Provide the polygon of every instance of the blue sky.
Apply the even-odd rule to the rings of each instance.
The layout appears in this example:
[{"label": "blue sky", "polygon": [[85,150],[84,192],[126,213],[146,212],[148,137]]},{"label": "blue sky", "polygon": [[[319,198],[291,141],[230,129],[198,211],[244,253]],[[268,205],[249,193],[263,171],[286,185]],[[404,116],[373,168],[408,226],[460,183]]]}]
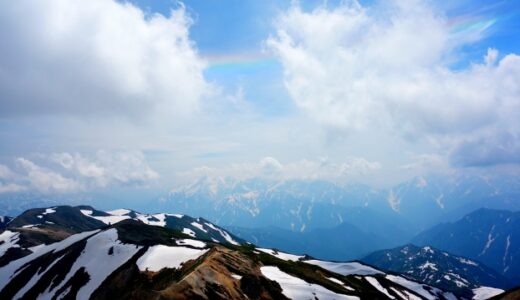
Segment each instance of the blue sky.
[{"label": "blue sky", "polygon": [[520,156],[520,90],[520,4],[516,1],[424,1],[418,0],[372,1],[215,1],[128,1],[97,0],[86,3],[63,3],[51,0],[48,5],[27,0],[0,4],[0,38],[11,42],[0,45],[0,140],[0,193],[5,195],[34,191],[48,194],[120,191],[137,187],[163,191],[201,176],[266,177],[272,179],[319,179],[387,186],[421,174],[444,172],[519,172]]}]

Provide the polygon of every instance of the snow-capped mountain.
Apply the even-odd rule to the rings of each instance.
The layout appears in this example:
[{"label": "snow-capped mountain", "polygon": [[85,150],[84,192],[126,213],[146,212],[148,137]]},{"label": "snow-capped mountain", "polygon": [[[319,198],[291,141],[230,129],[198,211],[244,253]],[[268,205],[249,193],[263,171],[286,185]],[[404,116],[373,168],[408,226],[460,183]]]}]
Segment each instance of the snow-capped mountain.
[{"label": "snow-capped mountain", "polygon": [[388,199],[393,209],[409,222],[418,228],[424,230],[443,221],[453,221],[481,207],[499,209],[520,210],[520,204],[517,200],[520,195],[520,179],[516,176],[490,176],[454,174],[450,176],[433,175],[426,177],[418,177],[398,185],[390,189]]},{"label": "snow-capped mountain", "polygon": [[[514,176],[453,175],[418,177],[388,189],[376,189],[360,184],[343,185],[319,180],[287,180],[277,181],[258,179],[237,180],[232,178],[212,177],[203,177],[188,185],[175,189],[167,196],[162,198],[158,206],[165,210],[174,210],[193,215],[203,215],[221,225],[254,228],[273,226],[294,231],[303,232],[317,228],[333,227],[345,222],[380,236],[396,236],[393,232],[400,231],[399,236],[410,238],[421,231],[441,222],[455,220],[476,209],[482,207],[517,210],[520,206],[516,200],[520,194],[520,179]],[[371,219],[377,219],[381,222],[366,222]]]},{"label": "snow-capped mountain", "polygon": [[166,206],[188,213],[198,211],[218,224],[254,227],[273,226],[301,232],[315,228],[335,226],[345,221],[346,213],[346,208],[365,206],[371,201],[383,200],[377,197],[379,191],[373,190],[366,186],[352,186],[351,190],[327,181],[305,181],[301,180],[279,181],[261,180],[263,179],[237,180],[232,178],[212,177],[204,177],[191,184],[172,191],[165,202]]},{"label": "snow-capped mountain", "polygon": [[221,243],[226,243],[237,245],[244,242],[225,230],[201,218],[194,218],[187,216],[175,214],[145,214],[125,209],[120,209],[109,212],[100,211],[88,206],[56,206],[58,207],[30,209],[11,221],[1,236],[3,243],[0,243],[0,266],[5,265],[11,261],[29,255],[42,246],[58,242],[74,234],[101,229],[125,220],[133,220],[146,224],[173,229],[193,238]]},{"label": "snow-capped mountain", "polygon": [[490,287],[506,289],[513,287],[512,283],[497,272],[481,263],[459,256],[453,255],[447,252],[439,250],[429,246],[419,247],[410,244],[393,249],[377,251],[362,259],[362,261],[381,269],[399,273],[410,278],[451,291],[460,296],[471,297],[475,289],[486,287]]},{"label": "snow-capped mountain", "polygon": [[413,243],[419,245],[430,245],[440,249],[478,261],[483,263],[516,282],[520,282],[520,212],[514,212],[502,210],[482,209],[478,209],[455,222],[449,223],[441,224],[423,232],[413,239]]},{"label": "snow-capped mountain", "polygon": [[[252,245],[199,239],[176,229],[169,228],[167,214],[162,214],[146,215],[127,210],[120,210],[104,213],[91,207],[53,207],[33,210],[16,221],[23,225],[22,220],[33,221],[43,219],[42,223],[11,227],[1,234],[3,243],[27,252],[24,256],[12,259],[0,267],[0,299],[195,299],[403,299],[457,299],[452,293],[393,274],[389,274],[358,262],[345,263],[322,261],[269,249],[257,248]],[[77,225],[71,231],[79,230],[79,222],[63,218],[64,213],[79,212],[81,221],[94,221],[85,227],[98,226],[102,227],[71,234],[60,240],[27,248],[19,242],[22,230],[43,228],[42,234],[51,234],[51,224],[55,230],[62,225],[61,232],[66,232],[67,225],[56,223],[60,220]],[[202,225],[200,220],[193,227],[211,228],[210,223]],[[171,215],[172,218],[181,219],[188,216]],[[216,230],[221,235],[226,235]]]}]

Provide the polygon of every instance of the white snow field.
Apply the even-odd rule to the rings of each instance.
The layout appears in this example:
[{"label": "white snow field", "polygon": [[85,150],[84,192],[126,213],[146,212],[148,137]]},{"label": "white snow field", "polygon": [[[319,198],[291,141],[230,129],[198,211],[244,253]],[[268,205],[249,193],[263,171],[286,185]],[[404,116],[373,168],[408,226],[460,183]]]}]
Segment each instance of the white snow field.
[{"label": "white snow field", "polygon": [[333,262],[317,260],[308,260],[303,262],[311,264],[316,265],[330,271],[343,275],[367,275],[382,274],[384,273],[373,268],[357,262]]},{"label": "white snow field", "polygon": [[198,240],[188,239],[179,239],[181,240],[176,240],[176,243],[181,246],[185,246],[186,245],[191,246],[197,248],[204,248],[208,245],[207,244],[203,242]]},{"label": "white snow field", "polygon": [[504,290],[496,288],[488,287],[480,287],[472,290],[474,294],[473,300],[485,300],[500,294],[504,292]]},{"label": "white snow field", "polygon": [[256,248],[256,250],[269,254],[283,260],[290,261],[298,261],[302,258],[305,256],[303,256],[295,255],[282,252],[271,249],[263,248]]},{"label": "white snow field", "polygon": [[[71,268],[62,282],[52,290],[47,290],[44,294],[40,295],[39,299],[52,299],[55,294],[80,268],[84,268],[90,277],[88,283],[80,288],[77,295],[77,299],[88,299],[98,286],[112,273],[118,268],[132,257],[142,247],[131,244],[123,244],[118,239],[118,234],[116,229],[112,228],[88,238],[86,246]],[[111,254],[108,252],[112,248]]]},{"label": "white snow field", "polygon": [[184,247],[167,246],[161,245],[157,245],[149,248],[146,253],[137,260],[137,266],[142,271],[149,271],[156,272],[164,268],[178,268],[186,261],[197,259],[208,251],[208,249],[201,250]]},{"label": "white snow field", "polygon": [[312,300],[316,299],[325,300],[343,300],[341,299],[350,300],[359,299],[359,297],[340,294],[336,293],[316,284],[310,284],[301,279],[290,275],[278,269],[278,267],[270,266],[261,267],[261,273],[266,277],[279,283],[282,289],[282,293],[290,299]]},{"label": "white snow field", "polygon": [[389,293],[387,289],[382,286],[377,279],[373,277],[368,276],[364,278],[373,286],[378,290],[384,294],[389,298],[391,299],[395,299],[395,297]]}]

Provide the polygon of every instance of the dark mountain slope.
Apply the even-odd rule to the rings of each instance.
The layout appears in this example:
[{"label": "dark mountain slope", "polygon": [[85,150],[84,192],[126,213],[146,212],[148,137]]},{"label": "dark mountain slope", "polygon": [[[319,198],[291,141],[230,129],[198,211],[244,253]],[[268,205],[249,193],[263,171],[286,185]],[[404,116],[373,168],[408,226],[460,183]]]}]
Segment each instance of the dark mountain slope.
[{"label": "dark mountain slope", "polygon": [[480,263],[427,246],[423,247],[417,247],[412,244],[388,250],[376,251],[361,260],[364,262],[382,269],[402,274],[419,281],[451,291],[459,295],[469,297],[472,295],[472,289],[484,286],[494,287],[504,289],[512,287],[508,279],[492,269]]},{"label": "dark mountain slope", "polygon": [[296,253],[305,253],[320,259],[333,260],[350,260],[358,258],[371,252],[383,248],[388,247],[390,243],[383,238],[374,234],[365,232],[353,225],[348,223],[343,223],[332,228],[316,229],[305,232],[295,232],[274,227],[253,229],[234,227],[227,228],[237,236],[243,239],[260,246],[270,248],[276,248],[287,252]]},{"label": "dark mountain slope", "polygon": [[467,215],[456,222],[441,224],[423,232],[413,239],[412,243],[419,245],[430,245],[437,248],[484,263],[515,282],[520,284],[520,212],[514,212],[501,210],[483,209],[479,209]]}]

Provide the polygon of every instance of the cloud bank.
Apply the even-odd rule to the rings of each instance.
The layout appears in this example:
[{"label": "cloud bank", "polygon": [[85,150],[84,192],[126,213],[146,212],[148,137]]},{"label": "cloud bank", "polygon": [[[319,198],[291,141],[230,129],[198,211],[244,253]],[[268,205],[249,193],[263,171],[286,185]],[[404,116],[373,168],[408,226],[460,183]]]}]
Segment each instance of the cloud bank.
[{"label": "cloud bank", "polygon": [[[513,54],[500,55],[497,49],[489,49],[481,61],[455,71],[451,66],[457,60],[457,52],[462,47],[483,38],[486,30],[453,33],[450,29],[448,19],[426,1],[412,0],[396,0],[365,7],[355,1],[350,1],[333,8],[319,7],[311,11],[304,11],[296,4],[280,16],[275,23],[276,33],[265,42],[283,64],[286,88],[295,104],[312,117],[326,126],[348,130],[392,128],[401,136],[414,139],[431,139],[442,148],[448,149],[452,163],[458,166],[490,165],[504,163],[518,163],[518,144],[520,134],[520,56]],[[485,150],[465,151],[477,145]],[[506,154],[499,159],[495,157],[498,153]]]},{"label": "cloud bank", "polygon": [[110,114],[131,117],[141,116],[147,112],[152,111],[175,115],[196,110],[205,96],[212,92],[212,86],[205,81],[202,73],[206,64],[199,56],[193,43],[189,37],[189,28],[192,22],[182,5],[167,17],[157,14],[147,14],[130,3],[107,0],[69,1],[55,0],[45,1],[22,0],[14,2],[0,2],[0,39],[4,42],[0,48],[0,117],[34,114],[71,114],[75,116]]},{"label": "cloud bank", "polygon": [[35,155],[36,160],[22,157],[16,158],[13,169],[0,164],[0,193],[29,191],[47,194],[56,193],[73,193],[120,186],[145,186],[154,182],[159,178],[159,174],[149,166],[143,154],[137,151],[129,152],[116,152],[98,151],[95,155],[85,156],[78,153],[56,153],[48,155],[41,154]]},{"label": "cloud bank", "polygon": [[362,176],[373,174],[382,168],[380,162],[369,161],[363,158],[355,157],[346,158],[343,163],[336,163],[324,158],[316,161],[304,159],[283,164],[273,157],[266,157],[257,162],[251,163],[235,163],[225,167],[213,168],[205,166],[196,168],[180,174],[182,178],[192,180],[207,176],[208,177],[229,177],[241,180],[256,178],[276,180],[325,180],[345,182],[351,180],[355,180]]}]

